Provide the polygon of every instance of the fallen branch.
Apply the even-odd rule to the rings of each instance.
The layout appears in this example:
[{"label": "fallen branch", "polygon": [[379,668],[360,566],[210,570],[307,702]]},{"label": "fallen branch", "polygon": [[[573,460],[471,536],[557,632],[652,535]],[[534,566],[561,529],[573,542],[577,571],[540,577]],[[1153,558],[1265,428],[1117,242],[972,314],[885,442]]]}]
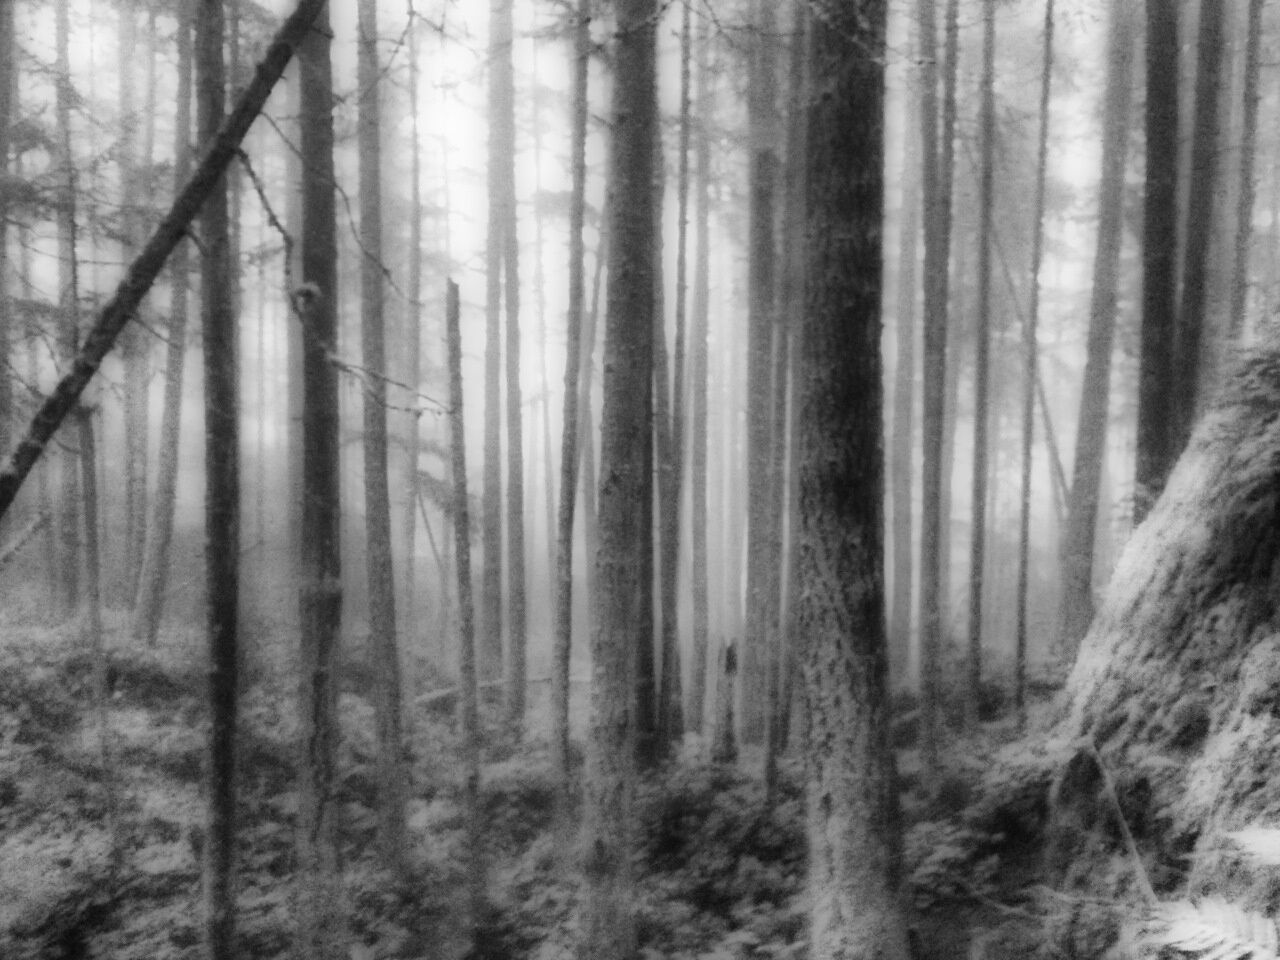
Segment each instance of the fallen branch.
[{"label": "fallen branch", "polygon": [[7,565],[13,558],[34,536],[40,530],[50,522],[50,514],[46,512],[41,512],[0,551],[0,569]]},{"label": "fallen branch", "polygon": [[326,0],[300,0],[295,11],[279,29],[247,88],[223,123],[193,173],[139,255],[135,258],[110,301],[103,307],[69,370],[33,417],[26,434],[13,453],[7,466],[0,473],[0,518],[6,512],[51,437],[77,403],[119,335],[155,281],[173,248],[179,243],[239,149],[240,143],[263,107],[297,47],[304,38]]}]

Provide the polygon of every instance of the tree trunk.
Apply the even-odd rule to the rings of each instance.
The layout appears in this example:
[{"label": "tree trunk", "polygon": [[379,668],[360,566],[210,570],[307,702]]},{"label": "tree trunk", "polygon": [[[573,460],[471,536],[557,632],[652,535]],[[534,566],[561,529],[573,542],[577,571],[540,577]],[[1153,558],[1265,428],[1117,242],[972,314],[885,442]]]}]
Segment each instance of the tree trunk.
[{"label": "tree trunk", "polygon": [[[157,639],[169,572],[169,549],[171,544],[175,510],[190,284],[190,247],[181,241],[170,256],[171,300],[166,349],[166,372],[157,481],[153,502],[153,515],[141,571],[131,630],[134,639],[154,646]],[[189,8],[183,5],[178,20],[178,83],[175,125],[174,168],[175,192],[187,181],[191,167],[190,132],[191,127],[192,47]]]},{"label": "tree trunk", "polygon": [[593,670],[591,718],[585,774],[582,850],[586,887],[581,909],[581,937],[577,955],[584,960],[625,960],[636,951],[632,906],[631,847],[632,796],[634,791],[632,690],[635,657],[641,637],[637,558],[652,528],[635,522],[646,502],[652,503],[652,477],[645,472],[646,435],[652,427],[648,409],[636,401],[648,396],[652,380],[654,269],[653,166],[657,128],[655,49],[658,8],[655,0],[620,0],[616,7],[615,76],[613,100],[613,138],[610,155],[610,254],[601,432],[600,531],[592,654]]},{"label": "tree trunk", "polygon": [[383,284],[381,185],[380,68],[377,51],[377,14],[375,0],[362,0],[359,6],[358,81],[359,90],[358,137],[360,181],[361,295],[361,341],[366,375],[363,394],[365,523],[369,619],[369,649],[377,679],[375,701],[379,816],[378,835],[384,863],[401,879],[407,875],[405,810],[408,786],[403,757],[400,662],[396,631],[395,584],[392,555],[387,430],[388,397]]},{"label": "tree trunk", "polygon": [[1038,329],[1040,294],[1040,273],[1042,264],[1046,178],[1048,158],[1048,139],[1054,48],[1054,0],[1046,0],[1043,33],[1043,50],[1040,101],[1040,122],[1037,150],[1030,285],[1030,304],[1024,328],[1024,367],[1022,391],[1020,505],[1017,572],[1015,646],[1015,679],[1014,700],[1020,729],[1025,725],[1025,674],[1028,614],[1030,531],[1035,403],[1038,363]]},{"label": "tree trunk", "polygon": [[480,785],[481,739],[470,549],[470,524],[466,478],[464,400],[461,372],[461,341],[458,286],[450,279],[447,288],[446,316],[448,363],[450,386],[450,438],[454,528],[459,616],[459,652],[460,720],[465,766],[465,805],[468,872],[468,896],[473,943],[482,933],[485,897],[485,873],[479,789]]},{"label": "tree trunk", "polygon": [[771,499],[767,481],[771,447],[772,349],[775,289],[774,197],[777,183],[775,21],[773,0],[755,0],[750,48],[751,63],[748,81],[748,113],[751,147],[747,357],[747,437],[746,464],[748,544],[747,549],[746,627],[742,653],[742,736],[748,744],[763,740],[767,697],[767,618],[770,569],[779,559],[768,551],[772,536]]},{"label": "tree trunk", "polygon": [[988,488],[989,402],[991,303],[990,289],[994,196],[994,152],[995,130],[994,78],[995,42],[995,0],[983,0],[984,30],[980,120],[982,135],[980,164],[978,257],[975,344],[973,460],[971,494],[971,533],[966,697],[965,702],[965,724],[971,729],[977,726],[982,672],[983,609],[986,549],[986,515]]},{"label": "tree trunk", "polygon": [[517,737],[522,733],[526,701],[527,653],[524,492],[523,411],[519,314],[520,301],[515,163],[516,144],[513,51],[512,0],[505,0],[493,7],[497,39],[492,60],[494,111],[488,116],[495,129],[491,143],[499,168],[498,175],[506,314],[506,342],[505,346],[507,453],[507,557],[508,567],[507,600],[509,608],[507,680],[505,704],[508,726]]},{"label": "tree trunk", "polygon": [[707,128],[715,108],[712,82],[708,62],[709,32],[704,18],[700,18],[698,31],[697,94],[698,129],[695,149],[694,210],[696,255],[693,269],[692,318],[690,337],[691,388],[690,395],[690,526],[691,621],[692,637],[689,692],[685,716],[689,728],[697,733],[703,731],[707,685],[709,610],[707,518],[708,378],[708,342],[710,253],[709,249],[710,139]]},{"label": "tree trunk", "polygon": [[336,666],[342,603],[340,532],[340,429],[337,372],[329,357],[336,344],[338,291],[333,149],[333,93],[329,23],[326,9],[300,47],[302,152],[303,164],[300,252],[302,285],[293,297],[303,334],[303,455],[299,611],[301,624],[300,769],[298,828],[298,938],[296,953],[300,960],[341,960],[346,957],[345,924],[340,875],[336,755],[338,735]]},{"label": "tree trunk", "polygon": [[511,0],[490,0],[489,68],[488,219],[486,257],[486,308],[484,460],[482,521],[484,562],[481,591],[479,633],[479,667],[481,679],[490,680],[501,674],[503,664],[502,625],[502,556],[503,534],[501,458],[501,313],[503,260],[505,251],[504,164],[511,162],[502,151],[508,146],[503,125],[512,111],[513,82],[511,76]]},{"label": "tree trunk", "polygon": [[1127,156],[1128,127],[1135,26],[1124,7],[1114,7],[1105,107],[1098,230],[1086,354],[1068,516],[1062,547],[1063,584],[1059,615],[1059,652],[1062,659],[1070,662],[1094,615],[1092,594],[1094,542],[1099,504],[1099,486],[1106,447],[1112,350],[1115,328],[1122,230],[1124,175]]},{"label": "tree trunk", "polygon": [[[660,533],[661,621],[660,635],[661,667],[657,713],[659,750],[667,754],[679,744],[684,728],[681,660],[678,617],[679,599],[677,594],[681,503],[684,468],[686,329],[688,286],[687,271],[692,33],[690,0],[684,0],[681,6],[680,87],[679,139],[677,165],[677,226],[675,335],[670,416],[668,423],[659,422],[660,459],[659,484],[661,504],[659,512]],[[654,332],[662,346],[666,335],[660,328]]]},{"label": "tree trunk", "polygon": [[[1245,354],[1195,430],[1159,501],[1127,544],[1067,684],[1066,719],[1057,728],[1065,743],[1091,740],[1121,783],[1125,814],[1150,874],[1194,897],[1213,891],[1244,907],[1259,908],[1274,886],[1271,872],[1225,841],[1223,831],[1274,821],[1274,796],[1265,773],[1280,762],[1276,702],[1279,623],[1273,598],[1280,567],[1280,423],[1272,414],[1280,400],[1280,344],[1273,336],[1258,350]],[[1114,858],[1114,841],[1096,836],[1091,846],[1070,816],[1069,803],[1081,801],[1069,775],[1078,761],[1062,766],[1052,795],[1049,860],[1067,889],[1116,900],[1125,896],[1115,885],[1126,873],[1098,868]]]},{"label": "tree trunk", "polygon": [[1248,302],[1253,210],[1256,192],[1254,171],[1259,100],[1259,70],[1263,0],[1249,0],[1247,17],[1242,101],[1243,105],[1239,168],[1239,194],[1237,202],[1233,260],[1234,270],[1230,289],[1229,338],[1238,341],[1244,329]]},{"label": "tree trunk", "polygon": [[[79,350],[79,294],[77,232],[77,196],[75,163],[72,151],[71,104],[74,93],[71,84],[69,58],[69,0],[58,0],[55,10],[56,26],[56,113],[58,128],[59,201],[57,208],[59,323],[58,344],[64,369],[70,367]],[[76,446],[67,437],[60,462],[60,501],[59,612],[64,620],[76,615],[80,602],[79,474],[80,468]]]},{"label": "tree trunk", "polygon": [[[239,458],[238,319],[225,293],[232,282],[227,189],[224,178],[206,200],[200,219],[205,412],[206,629],[210,658],[208,680],[210,720],[207,827],[204,848],[204,881],[206,949],[209,960],[230,960],[235,954],[236,753],[240,503]],[[221,0],[202,0],[196,15],[197,125],[200,142],[211,142],[225,117],[224,18]]]},{"label": "tree trunk", "polygon": [[801,426],[798,441],[801,534],[799,620],[805,640],[802,658],[808,718],[806,751],[811,951],[816,958],[907,958],[908,946],[899,888],[901,848],[896,776],[890,743],[883,587],[883,485],[880,335],[883,180],[883,87],[886,5],[880,0],[845,0],[812,21],[809,61],[817,82],[809,100],[807,148],[807,259],[809,268],[798,375]]},{"label": "tree trunk", "polygon": [[736,642],[727,638],[721,646],[716,673],[714,704],[714,714],[710,752],[711,762],[719,764],[735,764],[738,758],[738,748],[734,707],[737,698],[738,652]]},{"label": "tree trunk", "polygon": [[1144,211],[1143,296],[1140,348],[1136,454],[1134,522],[1140,523],[1161,492],[1179,452],[1173,412],[1178,401],[1174,362],[1177,276],[1176,259],[1178,244],[1179,37],[1178,20],[1179,0],[1148,0],[1146,7],[1146,103],[1145,112],[1146,158]]},{"label": "tree trunk", "polygon": [[585,211],[586,161],[585,157],[590,51],[590,0],[579,0],[574,27],[574,59],[571,151],[572,203],[570,212],[569,301],[564,386],[564,406],[557,541],[552,688],[553,729],[551,738],[553,762],[559,781],[562,813],[570,810],[570,682],[573,598],[573,534],[578,475],[579,392],[582,368],[585,280],[585,254],[583,238]]},{"label": "tree trunk", "polygon": [[[16,106],[17,89],[16,85],[14,4],[0,4],[0,177],[8,178],[11,174],[10,153],[10,128],[17,113]],[[13,322],[8,290],[10,270],[8,223],[11,215],[7,195],[0,195],[0,362],[16,366],[16,357],[13,352]],[[10,450],[14,425],[14,405],[13,378],[0,376],[0,450]]]},{"label": "tree trunk", "polygon": [[1215,193],[1217,188],[1218,106],[1223,40],[1223,0],[1201,0],[1195,92],[1195,106],[1186,212],[1186,227],[1175,350],[1176,391],[1173,395],[1175,422],[1175,452],[1186,446],[1200,403],[1201,345],[1208,285],[1209,258],[1214,226]]}]

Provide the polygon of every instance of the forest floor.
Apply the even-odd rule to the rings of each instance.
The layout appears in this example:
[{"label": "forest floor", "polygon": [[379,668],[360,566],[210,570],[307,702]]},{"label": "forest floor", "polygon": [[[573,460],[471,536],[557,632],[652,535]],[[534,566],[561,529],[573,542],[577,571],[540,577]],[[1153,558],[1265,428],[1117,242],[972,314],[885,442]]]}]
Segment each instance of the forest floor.
[{"label": "forest floor", "polygon": [[[71,631],[9,626],[0,642],[0,957],[9,960],[80,958],[183,960],[199,957],[200,861],[205,720],[200,635],[167,636],[155,650],[130,645],[119,624],[108,636],[110,693],[105,714],[94,707],[92,657]],[[638,787],[636,919],[644,956],[716,960],[805,957],[804,837],[800,763],[785,760],[777,802],[766,811],[758,755],[748,752],[734,768],[702,763],[692,737],[684,755]],[[464,888],[462,784],[457,741],[447,713],[416,710],[412,733],[411,882],[400,884],[378,866],[374,840],[373,712],[365,698],[342,694],[343,881],[350,907],[351,960],[464,957],[468,950],[457,893]],[[996,711],[979,733],[948,748],[948,775],[925,791],[915,750],[900,749],[908,890],[918,959],[1028,957],[1043,947],[1045,911],[1037,893],[1038,860],[962,815],[997,749],[1014,738],[1010,719]],[[576,864],[554,821],[555,787],[545,746],[536,736],[517,748],[495,729],[483,769],[482,795],[491,909],[481,956],[546,960],[570,956],[578,884]],[[242,695],[240,750],[239,930],[244,958],[286,958],[292,935],[294,685],[260,671]]]}]

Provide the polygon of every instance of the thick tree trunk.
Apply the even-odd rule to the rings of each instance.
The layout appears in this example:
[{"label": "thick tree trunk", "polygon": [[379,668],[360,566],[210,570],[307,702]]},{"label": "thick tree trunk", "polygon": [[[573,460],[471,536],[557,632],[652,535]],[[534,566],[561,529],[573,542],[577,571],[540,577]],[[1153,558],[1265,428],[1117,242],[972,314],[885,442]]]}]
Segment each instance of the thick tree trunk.
[{"label": "thick tree trunk", "polygon": [[362,0],[359,6],[358,81],[359,90],[358,137],[360,180],[361,296],[361,336],[364,367],[367,371],[363,394],[365,525],[369,620],[369,654],[373,659],[377,681],[375,701],[379,816],[378,831],[383,861],[397,876],[407,876],[405,809],[408,785],[403,756],[400,661],[396,630],[395,585],[392,553],[387,431],[388,396],[383,284],[381,182],[380,68],[377,51],[377,13],[375,0]]},{"label": "thick tree trunk", "polygon": [[302,148],[303,166],[300,249],[301,285],[293,300],[303,332],[302,510],[301,515],[299,610],[301,624],[300,769],[298,825],[298,936],[296,953],[300,960],[339,960],[347,955],[338,845],[339,800],[336,761],[338,732],[336,664],[342,605],[340,530],[340,450],[337,370],[329,360],[337,338],[338,277],[335,209],[333,93],[329,22],[326,9],[300,47]]},{"label": "thick tree trunk", "polygon": [[1179,451],[1172,411],[1177,402],[1174,356],[1177,278],[1176,257],[1178,246],[1178,99],[1179,59],[1178,12],[1181,0],[1148,0],[1146,7],[1146,95],[1145,118],[1146,158],[1144,210],[1143,295],[1140,349],[1135,482],[1134,523],[1140,523],[1161,492]]},{"label": "thick tree trunk", "polygon": [[899,888],[901,849],[896,773],[890,744],[883,586],[882,372],[880,354],[883,176],[883,100],[886,4],[880,0],[831,4],[812,22],[809,60],[815,81],[809,100],[807,148],[807,235],[808,285],[799,356],[799,521],[801,529],[799,620],[805,640],[802,656],[808,722],[806,746],[811,953],[815,958],[907,958],[909,949]]},{"label": "thick tree trunk", "polygon": [[1124,175],[1127,156],[1128,124],[1135,25],[1126,7],[1113,7],[1103,136],[1098,229],[1088,335],[1067,522],[1062,545],[1063,588],[1060,602],[1058,642],[1060,657],[1069,663],[1094,614],[1092,597],[1094,541],[1099,505],[1099,488],[1107,436],[1112,351],[1115,329],[1122,231]]},{"label": "thick tree trunk", "polygon": [[616,7],[615,78],[613,102],[613,138],[610,157],[610,257],[604,373],[604,404],[601,429],[600,531],[592,654],[593,670],[591,718],[585,777],[582,849],[586,885],[581,911],[580,960],[627,960],[636,950],[632,909],[631,846],[632,796],[634,788],[632,692],[635,654],[641,638],[640,586],[636,560],[652,528],[636,523],[646,501],[652,502],[652,477],[645,472],[646,435],[652,427],[648,408],[636,400],[649,396],[652,359],[654,276],[653,162],[657,123],[655,51],[658,10],[655,0],[620,0]]},{"label": "thick tree trunk", "polygon": [[[181,241],[172,253],[170,268],[171,300],[166,349],[166,373],[156,491],[153,500],[153,515],[140,575],[131,631],[134,639],[154,646],[157,640],[169,570],[168,558],[174,524],[190,285],[190,247]],[[187,181],[191,166],[190,133],[191,126],[192,46],[188,6],[181,8],[178,24],[178,84],[175,126],[175,192]]]},{"label": "thick tree trunk", "polygon": [[[1243,825],[1274,823],[1278,812],[1268,773],[1280,762],[1280,712],[1277,708],[1280,621],[1273,595],[1280,564],[1280,422],[1271,414],[1280,404],[1280,342],[1273,337],[1243,358],[1201,420],[1153,510],[1128,542],[1068,681],[1065,718],[1057,729],[1068,745],[1090,740],[1119,784],[1124,812],[1151,878],[1163,889],[1185,889],[1187,895],[1223,895],[1241,906],[1261,909],[1275,887],[1272,872],[1248,861],[1222,834]],[[1068,889],[1106,898],[1125,897],[1116,870],[1098,869],[1115,856],[1114,822],[1098,787],[1097,760],[1087,754],[1060,767],[1052,799],[1048,862]],[[1094,818],[1094,830],[1081,832],[1081,811]]]}]

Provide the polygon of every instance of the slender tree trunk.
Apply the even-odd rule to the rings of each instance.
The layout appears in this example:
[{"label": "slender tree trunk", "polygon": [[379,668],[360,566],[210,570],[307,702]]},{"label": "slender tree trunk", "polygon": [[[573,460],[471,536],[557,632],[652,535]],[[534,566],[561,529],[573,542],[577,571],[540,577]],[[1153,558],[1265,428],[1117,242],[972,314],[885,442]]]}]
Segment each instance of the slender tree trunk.
[{"label": "slender tree trunk", "polygon": [[1021,463],[1015,642],[1015,707],[1020,728],[1025,726],[1025,670],[1027,635],[1031,498],[1034,438],[1035,389],[1038,376],[1038,348],[1037,337],[1040,299],[1040,276],[1043,248],[1045,196],[1054,44],[1054,0],[1046,0],[1043,33],[1043,48],[1040,102],[1040,124],[1038,138],[1033,223],[1030,286],[1030,305],[1024,327],[1024,365],[1021,431]]},{"label": "slender tree trunk", "polygon": [[1176,386],[1174,411],[1176,419],[1174,442],[1178,453],[1184,448],[1189,437],[1200,403],[1201,346],[1208,287],[1209,258],[1214,226],[1215,191],[1217,187],[1218,107],[1223,41],[1223,0],[1201,0],[1195,92],[1195,114],[1192,138],[1180,298],[1175,341],[1175,360]]},{"label": "slender tree trunk", "polygon": [[392,555],[387,432],[388,401],[382,257],[380,80],[376,0],[361,0],[359,7],[358,79],[359,91],[358,135],[360,182],[361,298],[363,364],[367,372],[363,391],[364,482],[370,645],[377,680],[375,701],[379,816],[378,833],[384,863],[402,879],[407,873],[405,810],[408,786],[403,757],[400,662],[396,631],[395,584]]},{"label": "slender tree trunk", "polygon": [[[534,232],[535,248],[533,268],[533,281],[539,350],[540,405],[542,410],[543,486],[549,571],[554,571],[556,566],[556,509],[552,436],[551,382],[547,365],[547,324],[546,279],[543,254],[544,238],[544,216],[541,202],[534,202]],[[543,187],[542,166],[542,125],[541,96],[536,92],[530,97],[533,133],[533,153],[534,197],[541,197]],[[531,65],[533,76],[539,77],[537,27],[532,45]]]},{"label": "slender tree trunk", "polygon": [[569,303],[564,384],[564,406],[556,561],[555,620],[552,684],[552,754],[560,788],[561,812],[568,813],[571,797],[570,746],[570,684],[573,596],[573,533],[578,475],[579,390],[582,371],[585,279],[584,239],[586,167],[585,153],[590,52],[590,0],[579,0],[574,27],[574,66],[571,145],[572,203],[570,212]]},{"label": "slender tree trunk", "polygon": [[[14,5],[10,3],[0,4],[0,177],[8,178],[11,174],[10,153],[10,131],[16,112],[16,71],[14,63],[15,41]],[[10,268],[8,223],[11,215],[7,195],[0,194],[0,362],[16,365],[16,357],[13,352],[13,324],[8,285]],[[0,450],[10,450],[14,425],[14,403],[13,378],[0,376]]]},{"label": "slender tree trunk", "polygon": [[[677,235],[674,361],[672,371],[672,391],[669,422],[659,422],[660,461],[659,470],[660,509],[659,514],[660,533],[661,623],[660,632],[661,666],[657,712],[659,750],[667,754],[678,745],[684,728],[681,659],[678,618],[679,600],[677,595],[681,506],[684,466],[684,408],[688,282],[687,273],[692,32],[690,0],[684,0],[681,6],[680,89],[679,135],[677,165]],[[654,331],[661,345],[666,338],[663,330]]]},{"label": "slender tree trunk", "polygon": [[[190,283],[190,247],[181,242],[172,253],[170,266],[171,300],[166,349],[166,373],[156,490],[131,630],[134,639],[154,646],[157,640],[169,572],[169,556],[175,512]],[[188,180],[191,166],[190,133],[191,126],[192,48],[189,6],[185,4],[178,13],[178,85],[175,123],[174,168],[175,192]]]},{"label": "slender tree trunk", "polygon": [[[71,104],[74,94],[71,83],[69,60],[69,0],[58,0],[55,9],[56,29],[56,113],[58,128],[59,201],[57,211],[59,310],[59,360],[64,369],[70,367],[79,349],[79,295],[76,208],[77,204],[76,173],[72,151]],[[59,612],[64,620],[76,615],[80,601],[79,470],[78,453],[73,443],[66,441],[60,463],[59,582]]]},{"label": "slender tree trunk", "polygon": [[408,284],[406,309],[407,365],[406,383],[411,388],[405,405],[409,408],[404,416],[405,470],[403,482],[404,494],[400,524],[402,564],[402,609],[408,623],[416,624],[418,615],[416,597],[416,508],[419,487],[418,468],[420,445],[419,399],[417,394],[422,376],[422,263],[423,249],[422,222],[424,213],[421,195],[421,152],[419,107],[420,67],[419,34],[420,26],[413,0],[409,0],[408,54],[409,60],[409,102],[411,134],[410,235],[407,266]]},{"label": "slender tree trunk", "polygon": [[301,670],[300,777],[298,825],[298,937],[295,954],[302,960],[345,960],[346,950],[338,845],[337,714],[336,657],[342,605],[340,530],[340,451],[337,371],[329,357],[336,344],[338,291],[333,151],[333,92],[329,23],[326,8],[300,48],[302,153],[303,161],[300,250],[302,285],[293,298],[303,332],[302,503],[299,611],[302,629]]},{"label": "slender tree trunk", "polygon": [[995,43],[995,0],[984,0],[984,30],[980,125],[982,132],[980,179],[977,295],[975,340],[974,439],[971,505],[972,512],[969,596],[969,617],[965,714],[966,725],[972,729],[977,724],[982,672],[982,641],[988,480],[990,341],[992,219],[994,204],[994,150],[995,128],[994,77]]},{"label": "slender tree trunk", "polygon": [[[126,325],[121,341],[121,350],[125,370],[123,387],[125,431],[125,522],[123,588],[130,604],[136,597],[146,538],[148,425],[149,335],[138,323]],[[121,259],[126,263],[132,260],[145,238],[142,234],[141,208],[142,200],[137,146],[138,110],[135,100],[134,63],[138,54],[137,7],[134,3],[120,4],[118,12],[118,92],[121,121],[120,136],[117,146],[122,208]]]},{"label": "slender tree trunk", "polygon": [[690,341],[691,386],[690,397],[690,550],[692,643],[689,694],[685,712],[686,722],[691,730],[702,732],[704,725],[709,645],[709,600],[707,522],[708,372],[708,341],[710,252],[709,246],[710,160],[710,138],[707,129],[714,111],[714,95],[708,62],[709,32],[705,18],[700,18],[697,39],[697,133],[695,150],[694,197],[695,250]]},{"label": "slender tree trunk", "polygon": [[[580,481],[582,494],[583,530],[586,558],[586,596],[592,599],[596,593],[596,559],[599,548],[598,515],[597,506],[598,476],[595,453],[596,430],[592,410],[592,383],[595,365],[594,360],[604,267],[608,252],[607,225],[601,232],[597,249],[590,306],[584,316],[579,404],[580,428],[578,437],[581,450]],[[592,606],[590,602],[588,608],[590,617]],[[594,625],[588,629],[594,633]]]},{"label": "slender tree trunk", "polygon": [[503,190],[506,139],[502,127],[513,106],[503,98],[511,88],[511,0],[490,0],[489,66],[488,227],[486,255],[486,308],[484,460],[482,521],[484,561],[479,616],[479,667],[481,679],[495,679],[502,671],[502,569],[501,382],[501,313],[503,260],[505,248]]},{"label": "slender tree trunk", "polygon": [[583,868],[587,882],[581,909],[581,937],[577,955],[584,960],[625,960],[636,950],[632,905],[631,851],[634,742],[631,697],[636,650],[646,638],[638,635],[640,587],[636,560],[652,530],[636,522],[646,502],[652,503],[652,477],[645,472],[646,435],[651,431],[650,411],[638,403],[652,382],[654,290],[653,167],[657,120],[655,52],[658,11],[656,0],[620,0],[616,7],[615,76],[613,100],[613,138],[610,155],[610,259],[601,436],[600,531],[592,654],[593,674],[591,720],[584,791]]},{"label": "slender tree trunk", "polygon": [[1140,523],[1159,496],[1180,448],[1176,435],[1174,409],[1178,401],[1174,362],[1177,276],[1176,259],[1178,243],[1179,34],[1178,21],[1179,0],[1148,0],[1146,7],[1146,189],[1144,201],[1143,296],[1140,348],[1134,521]]},{"label": "slender tree trunk", "polygon": [[1059,653],[1064,662],[1070,662],[1094,615],[1092,590],[1095,535],[1099,505],[1099,487],[1106,446],[1112,349],[1114,339],[1122,236],[1123,196],[1135,26],[1121,5],[1114,8],[1104,118],[1098,228],[1088,337],[1067,522],[1062,547],[1063,586],[1059,614]]},{"label": "slender tree trunk", "polygon": [[1263,0],[1249,0],[1247,17],[1242,101],[1243,105],[1239,168],[1239,194],[1237,202],[1234,244],[1234,271],[1230,288],[1229,337],[1238,341],[1243,331],[1248,302],[1253,210],[1256,193],[1255,175],[1254,171],[1259,100],[1259,70]]},{"label": "slender tree trunk", "polygon": [[738,648],[732,639],[726,639],[722,644],[719,652],[715,683],[714,708],[710,754],[711,763],[730,765],[737,763],[738,747],[734,706],[737,698]]},{"label": "slender tree trunk", "polygon": [[747,478],[748,518],[746,633],[742,651],[743,699],[741,720],[743,739],[750,744],[763,740],[767,697],[767,619],[770,567],[779,561],[767,549],[772,538],[768,473],[771,445],[772,349],[775,291],[774,199],[777,182],[775,20],[773,0],[756,0],[750,54],[752,59],[748,82],[748,110],[751,146],[747,356]]},{"label": "slender tree trunk", "polygon": [[465,767],[465,804],[468,871],[468,897],[473,940],[480,936],[485,900],[485,873],[479,789],[480,785],[481,738],[470,553],[470,524],[466,478],[464,400],[461,372],[461,341],[458,287],[451,279],[448,283],[446,313],[448,362],[450,385],[450,443],[454,507],[453,512],[459,616],[459,657],[460,715]]},{"label": "slender tree trunk", "polygon": [[880,0],[849,0],[831,5],[812,24],[809,61],[817,81],[809,98],[807,149],[807,257],[809,269],[798,381],[801,412],[798,442],[801,551],[799,618],[805,641],[802,657],[808,717],[806,753],[811,952],[823,958],[907,958],[908,948],[900,891],[901,839],[894,760],[890,744],[883,586],[883,491],[880,343],[883,179],[883,89],[886,4]]},{"label": "slender tree trunk", "polygon": [[[208,774],[208,809],[204,853],[204,889],[207,956],[212,960],[230,960],[235,954],[236,743],[240,517],[239,454],[238,328],[233,306],[225,294],[232,281],[227,188],[225,179],[214,190],[201,212],[202,335],[204,352],[205,422],[206,627],[210,659],[208,681],[211,723]],[[224,18],[221,0],[202,0],[196,16],[197,123],[200,142],[211,143],[225,115]]]}]

